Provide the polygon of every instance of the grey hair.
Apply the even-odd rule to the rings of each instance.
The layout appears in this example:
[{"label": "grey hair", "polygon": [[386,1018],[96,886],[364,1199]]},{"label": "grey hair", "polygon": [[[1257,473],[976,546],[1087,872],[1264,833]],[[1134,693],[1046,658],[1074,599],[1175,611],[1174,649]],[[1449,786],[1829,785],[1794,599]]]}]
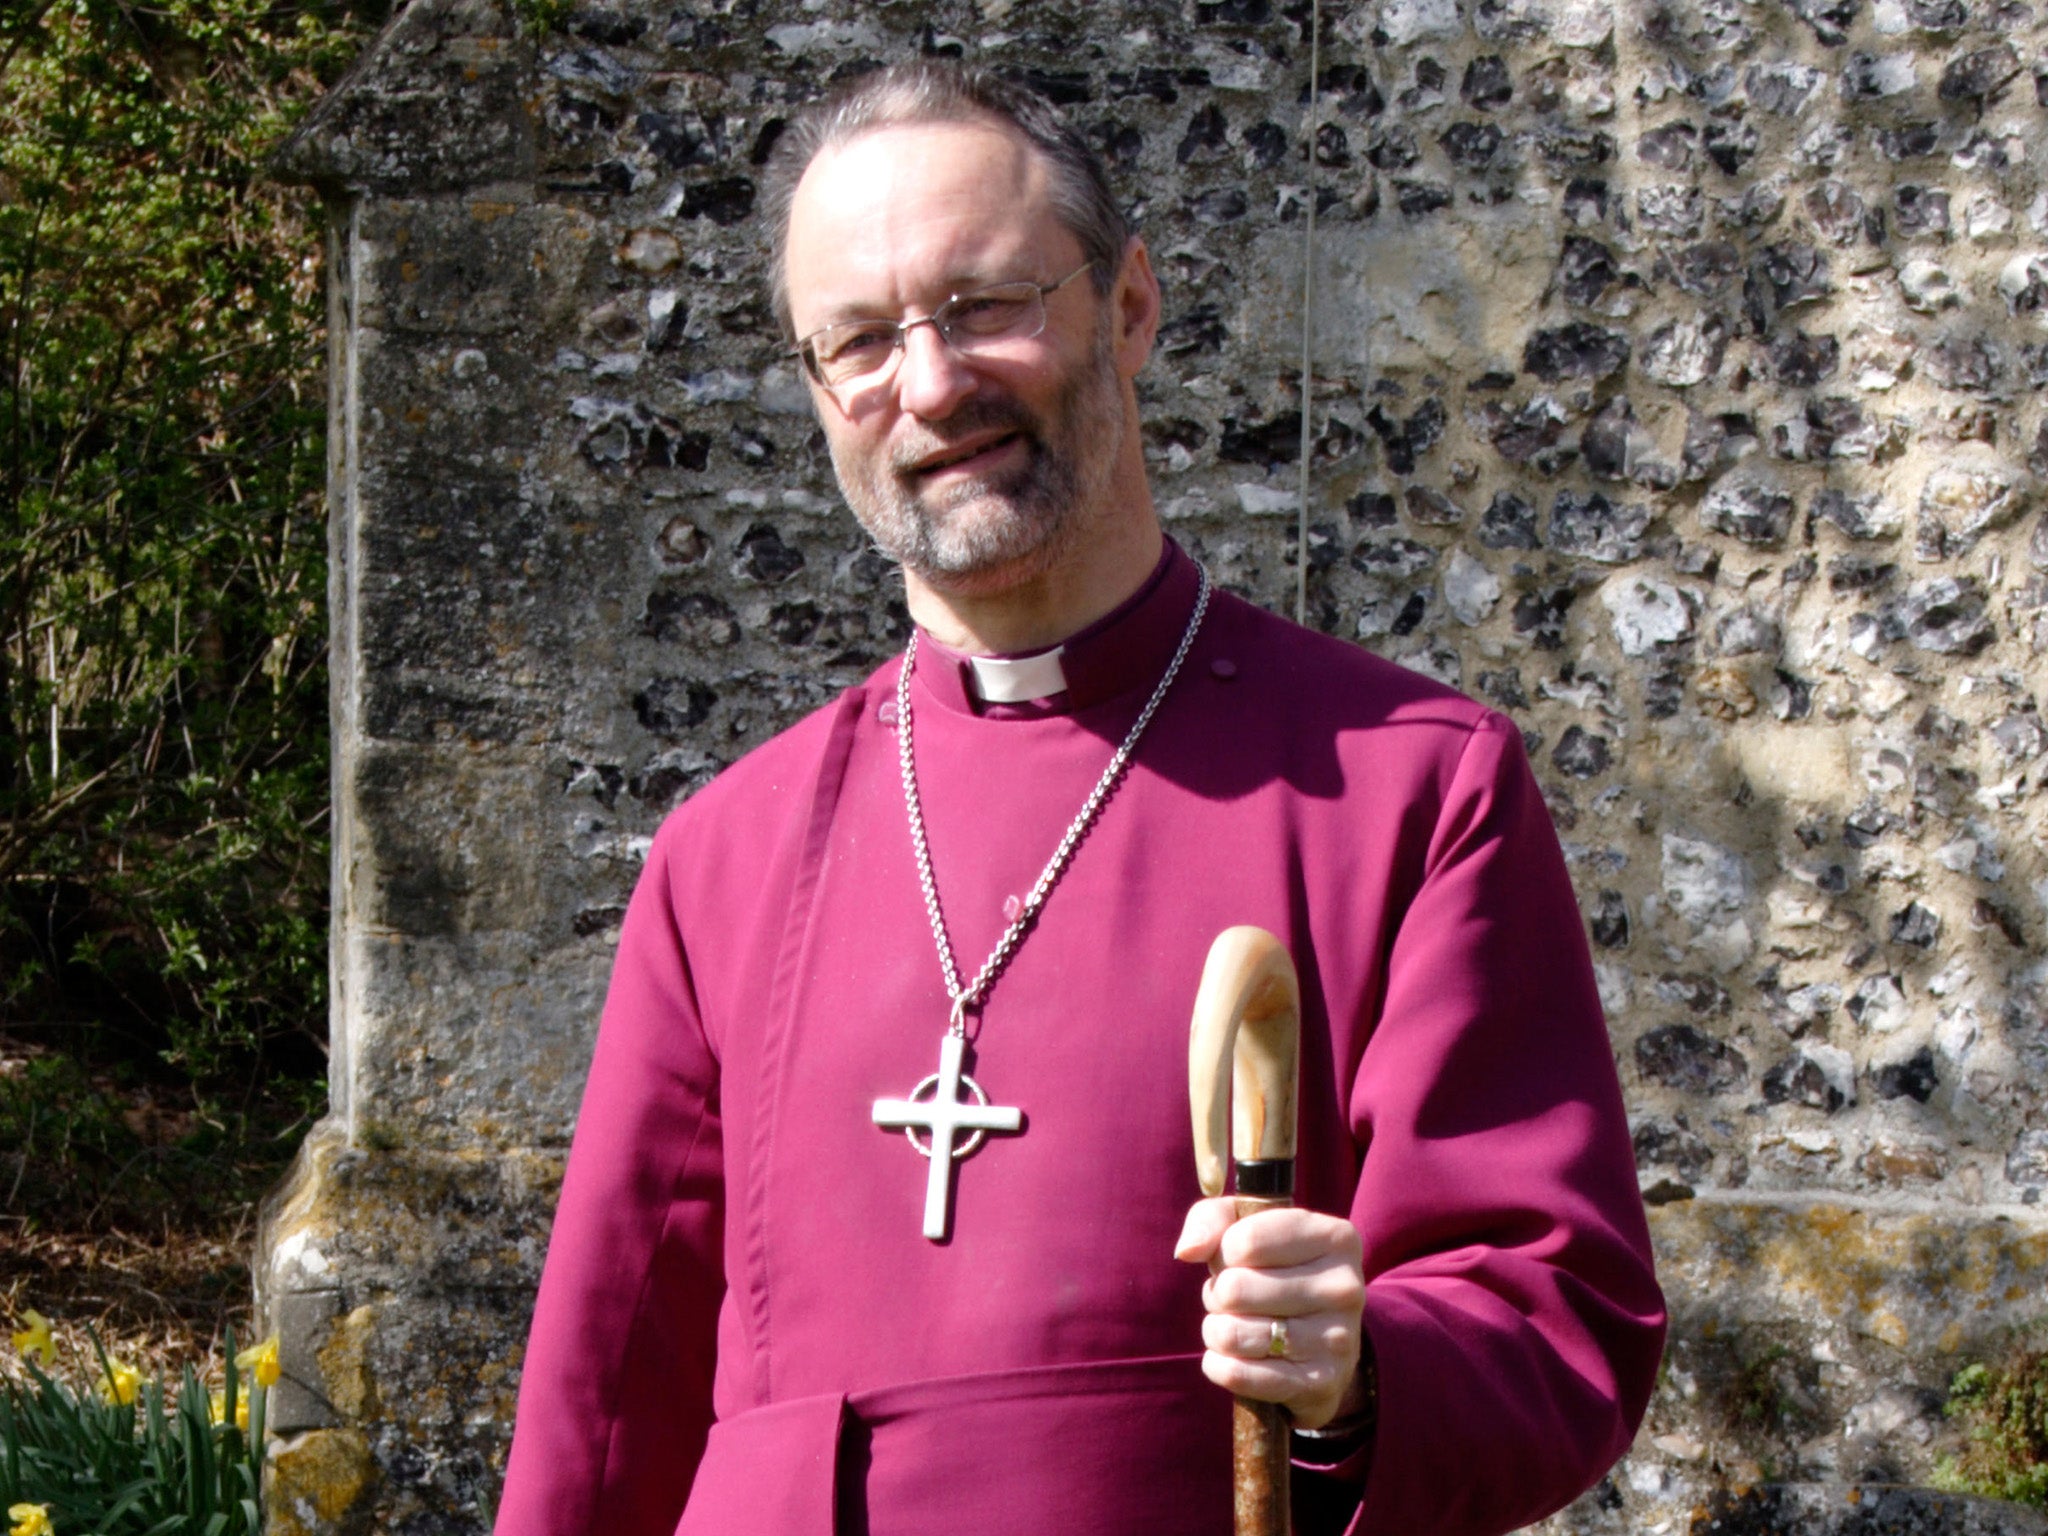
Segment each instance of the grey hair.
[{"label": "grey hair", "polygon": [[786,340],[795,341],[785,269],[792,199],[805,172],[820,152],[842,146],[873,130],[900,125],[987,121],[1015,132],[1045,159],[1051,175],[1051,199],[1056,216],[1083,248],[1098,294],[1111,292],[1133,227],[1115,198],[1101,160],[1050,101],[987,70],[924,58],[863,74],[794,116],[776,141],[764,175],[761,204],[771,237],[771,296],[775,317]]}]

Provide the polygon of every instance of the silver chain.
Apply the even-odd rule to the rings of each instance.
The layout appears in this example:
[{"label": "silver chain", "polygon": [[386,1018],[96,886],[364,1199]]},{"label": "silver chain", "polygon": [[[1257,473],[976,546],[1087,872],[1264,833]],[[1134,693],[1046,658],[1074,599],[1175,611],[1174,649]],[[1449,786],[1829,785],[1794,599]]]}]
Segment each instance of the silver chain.
[{"label": "silver chain", "polygon": [[1198,565],[1199,589],[1191,617],[1168,666],[1138,716],[1055,849],[1021,907],[970,984],[962,988],[940,905],[914,768],[910,687],[918,637],[914,627],[901,666],[896,692],[900,761],[910,832],[922,892],[951,1004],[948,1033],[964,1036],[966,1009],[980,1002],[1009,961],[1063,873],[1067,863],[1118,784],[1138,743],[1187,657],[1206,612],[1212,586],[1206,568]]}]

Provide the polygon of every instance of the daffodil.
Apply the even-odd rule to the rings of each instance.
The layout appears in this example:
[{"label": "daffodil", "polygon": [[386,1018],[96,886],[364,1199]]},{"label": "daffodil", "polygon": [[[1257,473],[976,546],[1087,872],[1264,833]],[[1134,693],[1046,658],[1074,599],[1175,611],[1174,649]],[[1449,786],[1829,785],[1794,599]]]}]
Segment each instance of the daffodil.
[{"label": "daffodil", "polygon": [[43,1368],[47,1370],[54,1365],[57,1352],[49,1320],[37,1311],[30,1309],[20,1314],[27,1325],[26,1329],[12,1333],[12,1344],[23,1357],[34,1355],[40,1357]]},{"label": "daffodil", "polygon": [[9,1520],[13,1522],[8,1536],[53,1536],[54,1528],[48,1514],[48,1506],[43,1504],[18,1503],[10,1506],[7,1511]]},{"label": "daffodil", "polygon": [[107,1377],[106,1386],[109,1399],[120,1404],[131,1404],[136,1400],[142,1380],[141,1372],[121,1361],[110,1359],[107,1363]]},{"label": "daffodil", "polygon": [[251,1371],[257,1384],[267,1389],[275,1385],[280,1378],[281,1370],[279,1354],[280,1343],[278,1335],[273,1334],[262,1342],[238,1354],[235,1362],[238,1367]]},{"label": "daffodil", "polygon": [[[220,1390],[210,1392],[211,1420],[217,1427],[226,1424],[225,1392]],[[244,1392],[237,1395],[234,1419],[236,1428],[246,1431],[249,1426],[249,1396]]]}]

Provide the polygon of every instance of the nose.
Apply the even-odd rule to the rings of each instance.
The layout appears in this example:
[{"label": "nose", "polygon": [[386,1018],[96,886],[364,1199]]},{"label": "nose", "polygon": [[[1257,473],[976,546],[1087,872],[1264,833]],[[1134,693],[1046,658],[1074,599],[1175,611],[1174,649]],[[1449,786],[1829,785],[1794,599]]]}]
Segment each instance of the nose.
[{"label": "nose", "polygon": [[924,420],[940,420],[950,415],[976,387],[976,378],[967,361],[944,340],[934,323],[923,322],[904,329],[901,341],[903,356],[899,359],[896,381],[899,404],[903,410]]}]

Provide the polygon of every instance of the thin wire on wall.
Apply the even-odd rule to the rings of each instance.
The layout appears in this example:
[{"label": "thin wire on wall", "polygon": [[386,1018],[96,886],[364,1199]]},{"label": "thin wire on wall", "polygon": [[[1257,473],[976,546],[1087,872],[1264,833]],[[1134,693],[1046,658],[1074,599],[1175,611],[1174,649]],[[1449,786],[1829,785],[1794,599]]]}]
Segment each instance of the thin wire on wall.
[{"label": "thin wire on wall", "polygon": [[1312,358],[1315,236],[1318,199],[1315,172],[1317,147],[1320,70],[1320,0],[1313,0],[1310,18],[1310,64],[1306,139],[1307,173],[1302,301],[1302,352],[1300,394],[1299,502],[1297,525],[1296,621],[1306,626],[1309,559],[1312,420]]}]

